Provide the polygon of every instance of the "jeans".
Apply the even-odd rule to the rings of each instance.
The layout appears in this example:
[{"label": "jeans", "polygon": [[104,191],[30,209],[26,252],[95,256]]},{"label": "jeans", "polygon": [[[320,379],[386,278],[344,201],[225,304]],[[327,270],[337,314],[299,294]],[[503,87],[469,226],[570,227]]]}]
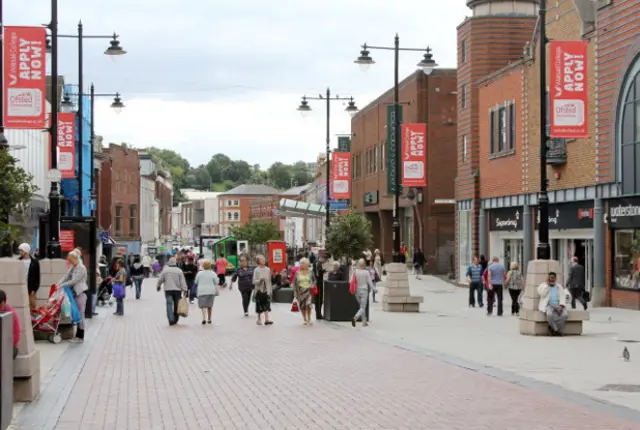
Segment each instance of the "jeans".
[{"label": "jeans", "polygon": [[116,308],[115,315],[120,315],[120,316],[124,315],[124,299],[120,298],[119,298],[117,299],[116,300]]},{"label": "jeans", "polygon": [[83,340],[84,336],[84,332],[86,323],[85,322],[85,314],[88,297],[87,294],[89,292],[83,292],[75,297],[76,302],[81,319],[77,326],[76,338],[77,337]]},{"label": "jeans", "polygon": [[137,276],[132,278],[133,284],[134,282],[135,288],[136,298],[137,300],[141,298],[141,290],[143,279],[143,277],[142,277]]},{"label": "jeans", "polygon": [[245,314],[247,314],[249,309],[250,301],[251,303],[252,290],[241,290],[242,304],[243,310]]},{"label": "jeans", "polygon": [[315,297],[314,295],[315,313],[316,319],[323,319],[323,315],[322,311],[323,307],[323,296],[324,288],[323,283],[317,283],[318,294]]},{"label": "jeans", "polygon": [[477,303],[479,307],[484,307],[483,298],[483,288],[482,283],[478,282],[472,282],[469,286],[469,306],[475,307],[476,303],[476,294],[477,296]]},{"label": "jeans", "polygon": [[369,295],[369,288],[357,288],[355,295],[359,305],[359,309],[354,318],[356,321],[361,318],[363,322],[367,322],[367,313],[366,311],[368,303]]},{"label": "jeans", "polygon": [[173,325],[177,323],[179,319],[179,315],[177,313],[179,300],[181,299],[182,293],[181,291],[165,291],[167,316],[169,324]]},{"label": "jeans", "polygon": [[503,311],[503,285],[492,285],[492,289],[487,289],[487,301],[488,299],[487,308],[487,314],[492,314],[493,310],[494,303],[497,298],[497,315],[502,317]]},{"label": "jeans", "polygon": [[571,304],[572,309],[576,309],[576,300],[581,303],[584,309],[586,310],[587,308],[587,304],[585,300],[584,299],[584,289],[582,288],[570,288],[570,292],[572,297]]},{"label": "jeans", "polygon": [[522,290],[516,289],[508,289],[511,299],[511,309],[512,315],[514,315],[519,314],[520,306],[519,302],[519,298],[521,291]]}]

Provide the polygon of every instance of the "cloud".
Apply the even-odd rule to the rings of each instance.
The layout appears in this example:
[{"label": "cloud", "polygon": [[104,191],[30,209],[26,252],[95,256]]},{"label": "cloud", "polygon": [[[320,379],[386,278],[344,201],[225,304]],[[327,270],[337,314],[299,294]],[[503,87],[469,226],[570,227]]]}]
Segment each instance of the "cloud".
[{"label": "cloud", "polygon": [[[456,67],[456,28],[469,12],[463,1],[409,0],[394,4],[384,0],[273,0],[267,1],[245,0],[187,0],[179,4],[172,0],[91,0],[66,0],[60,3],[59,18],[61,33],[74,33],[79,19],[84,23],[85,34],[107,35],[117,31],[128,54],[115,64],[102,54],[108,41],[86,40],[84,44],[84,83],[95,82],[97,91],[103,93],[121,92],[127,107],[118,117],[108,108],[110,100],[100,98],[96,114],[96,131],[108,141],[125,141],[137,147],[154,145],[177,150],[194,164],[202,163],[217,151],[265,165],[275,161],[313,160],[324,149],[325,125],[323,107],[314,103],[315,115],[302,121],[295,109],[302,95],[323,92],[327,86],[342,96],[353,95],[360,108],[393,85],[393,56],[391,52],[371,51],[377,64],[364,76],[353,63],[362,43],[390,46],[397,31],[401,35],[401,46],[413,48],[432,47],[435,59],[444,67]],[[21,2],[10,2],[4,6],[7,25],[36,25],[50,21],[49,3],[37,2],[25,9]],[[70,82],[77,82],[77,45],[73,40],[60,39],[59,71]],[[337,112],[343,107],[334,102],[331,126],[335,133],[349,133],[349,115]],[[422,56],[421,52],[402,52],[400,59],[401,77],[411,73]]]}]

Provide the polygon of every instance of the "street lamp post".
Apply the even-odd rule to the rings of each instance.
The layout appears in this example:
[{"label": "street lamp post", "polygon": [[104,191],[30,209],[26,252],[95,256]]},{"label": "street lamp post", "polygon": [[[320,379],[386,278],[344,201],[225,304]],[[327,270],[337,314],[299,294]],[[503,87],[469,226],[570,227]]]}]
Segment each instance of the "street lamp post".
[{"label": "street lamp post", "polygon": [[[8,150],[9,146],[8,141],[4,133],[4,93],[0,95],[0,150]],[[3,9],[3,2],[4,1],[0,0],[0,55],[2,55],[4,48],[4,32]],[[0,57],[0,91],[4,92],[4,59]]]},{"label": "street lamp post", "polygon": [[325,95],[319,94],[318,97],[311,97],[303,96],[301,103],[297,110],[304,116],[311,112],[311,108],[308,103],[309,100],[318,100],[326,102],[326,181],[325,224],[327,232],[330,226],[330,202],[331,198],[330,185],[330,177],[331,173],[330,162],[330,154],[331,150],[330,145],[331,140],[330,123],[330,117],[331,111],[330,107],[332,101],[340,101],[347,102],[346,112],[354,115],[358,110],[353,97],[341,97],[338,95],[332,96],[330,88],[327,88]]},{"label": "street lamp post", "polygon": [[[83,131],[84,127],[83,114],[84,83],[83,78],[83,69],[84,65],[83,58],[83,43],[84,39],[110,39],[110,45],[103,53],[115,59],[122,55],[126,54],[126,51],[120,46],[119,37],[115,32],[113,35],[85,35],[83,31],[83,25],[81,21],[77,25],[77,35],[57,35],[61,38],[68,38],[77,39],[78,43],[78,105],[77,103],[79,121],[78,122],[78,132],[80,144],[80,148],[78,152],[78,163],[79,167],[78,182],[78,192],[79,204],[77,210],[77,215],[82,216],[83,193],[84,189],[83,182],[84,182],[83,173]],[[91,142],[92,154],[93,152],[93,140]],[[93,187],[93,181],[90,185]],[[91,114],[93,117],[93,110]],[[91,157],[93,160],[93,153]]]},{"label": "street lamp post", "polygon": [[546,0],[540,0],[539,9],[539,44],[540,48],[539,61],[540,87],[540,166],[540,190],[538,198],[538,207],[539,217],[538,236],[537,259],[544,260],[550,260],[549,227],[549,200],[547,190],[548,186],[547,171],[547,151],[548,129],[546,120],[547,116],[546,63],[546,46],[547,42],[546,33]]},{"label": "street lamp post", "polygon": [[425,52],[423,59],[416,66],[428,75],[439,65],[433,59],[431,48],[401,48],[398,34],[395,35],[393,47],[362,45],[362,49],[359,57],[353,62],[360,66],[364,72],[375,62],[370,55],[370,50],[394,51],[394,120],[395,146],[395,181],[393,215],[393,262],[400,263],[400,221],[399,217],[400,195],[401,145],[401,130],[399,90],[399,55],[401,51]]}]

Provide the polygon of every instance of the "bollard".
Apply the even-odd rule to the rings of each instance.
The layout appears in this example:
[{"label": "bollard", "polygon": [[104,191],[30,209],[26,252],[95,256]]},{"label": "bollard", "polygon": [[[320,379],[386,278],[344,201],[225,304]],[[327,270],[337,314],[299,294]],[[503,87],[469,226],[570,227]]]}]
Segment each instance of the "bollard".
[{"label": "bollard", "polygon": [[13,356],[13,317],[11,313],[0,313],[0,430],[6,430],[12,421],[14,396],[13,395],[14,363]]}]

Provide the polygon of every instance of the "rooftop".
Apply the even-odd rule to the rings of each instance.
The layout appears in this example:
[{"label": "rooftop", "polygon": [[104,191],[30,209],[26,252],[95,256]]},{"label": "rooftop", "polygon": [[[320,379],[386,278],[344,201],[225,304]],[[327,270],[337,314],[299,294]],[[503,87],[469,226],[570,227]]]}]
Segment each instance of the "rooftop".
[{"label": "rooftop", "polygon": [[203,191],[192,189],[182,189],[181,191],[183,194],[189,201],[200,200],[214,199],[223,193],[217,192]]},{"label": "rooftop", "polygon": [[240,196],[245,195],[249,196],[272,195],[279,195],[281,192],[275,188],[266,185],[258,184],[243,184],[228,191],[224,193],[221,193],[221,195],[232,196]]},{"label": "rooftop", "polygon": [[280,195],[287,196],[297,196],[302,194],[310,188],[312,184],[306,184],[306,185],[294,187],[280,193]]}]

